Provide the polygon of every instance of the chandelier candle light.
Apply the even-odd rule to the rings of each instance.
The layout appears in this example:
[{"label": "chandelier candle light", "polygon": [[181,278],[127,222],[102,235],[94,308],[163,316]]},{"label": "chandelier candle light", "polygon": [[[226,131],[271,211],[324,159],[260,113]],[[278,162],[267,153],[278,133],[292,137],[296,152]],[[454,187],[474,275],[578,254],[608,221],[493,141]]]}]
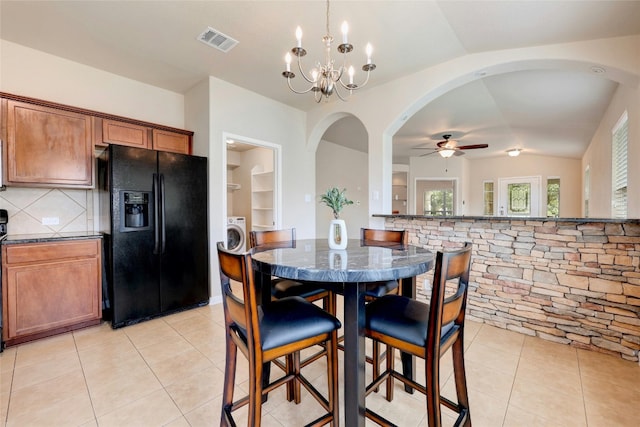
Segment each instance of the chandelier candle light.
[{"label": "chandelier candle light", "polygon": [[[329,28],[329,0],[326,4],[326,33],[322,40],[325,47],[325,58],[324,63],[317,61],[315,67],[311,71],[310,77],[303,71],[301,58],[306,55],[306,51],[302,46],[302,29],[298,26],[296,30],[296,45],[285,57],[286,69],[282,74],[287,80],[289,88],[295,93],[302,94],[314,91],[315,101],[319,103],[323,98],[327,101],[334,92],[341,100],[346,101],[353,91],[363,87],[368,82],[370,71],[375,70],[376,66],[371,59],[372,49],[371,44],[367,44],[366,50],[367,60],[366,64],[362,66],[362,70],[366,72],[366,80],[360,85],[354,84],[354,77],[355,71],[353,66],[349,66],[347,62],[347,56],[353,49],[353,45],[348,42],[348,25],[346,21],[342,23],[342,42],[337,48],[338,52],[343,54],[342,66],[335,67],[335,61],[331,57],[331,47],[333,40]],[[291,69],[292,54],[297,57],[298,67],[301,75],[311,86],[305,90],[297,90],[293,88],[291,81],[295,76]],[[348,84],[343,81],[344,73],[348,74]],[[348,91],[348,95],[342,95],[341,90]]]}]

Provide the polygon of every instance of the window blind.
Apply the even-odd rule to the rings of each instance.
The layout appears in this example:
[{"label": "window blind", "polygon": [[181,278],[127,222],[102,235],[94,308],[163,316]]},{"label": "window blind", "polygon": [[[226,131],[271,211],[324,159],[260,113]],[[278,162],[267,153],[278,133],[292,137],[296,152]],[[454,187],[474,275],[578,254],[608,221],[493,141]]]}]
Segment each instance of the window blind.
[{"label": "window blind", "polygon": [[612,216],[615,218],[627,218],[627,161],[628,153],[627,149],[628,143],[628,119],[627,112],[625,112],[614,128],[612,134]]}]

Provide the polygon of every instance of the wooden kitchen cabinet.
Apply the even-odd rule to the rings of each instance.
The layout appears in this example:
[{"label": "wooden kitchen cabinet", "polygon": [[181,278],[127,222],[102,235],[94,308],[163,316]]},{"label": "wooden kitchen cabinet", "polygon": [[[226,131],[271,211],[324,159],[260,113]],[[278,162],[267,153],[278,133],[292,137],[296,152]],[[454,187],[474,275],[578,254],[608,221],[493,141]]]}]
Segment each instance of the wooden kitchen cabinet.
[{"label": "wooden kitchen cabinet", "polygon": [[152,134],[152,149],[161,151],[165,151],[184,154],[191,154],[190,145],[190,141],[191,139],[189,135],[165,130],[153,129]]},{"label": "wooden kitchen cabinet", "polygon": [[102,315],[101,270],[101,239],[85,239],[81,240],[29,243],[5,244],[2,253],[3,338],[7,346],[99,323]]},{"label": "wooden kitchen cabinet", "polygon": [[76,112],[8,99],[6,103],[6,184],[19,186],[87,188],[93,188],[93,154],[92,121],[90,116]]},{"label": "wooden kitchen cabinet", "polygon": [[123,145],[147,149],[150,148],[149,139],[149,133],[150,129],[148,127],[114,120],[102,119],[102,131],[101,140],[97,140],[96,143]]}]

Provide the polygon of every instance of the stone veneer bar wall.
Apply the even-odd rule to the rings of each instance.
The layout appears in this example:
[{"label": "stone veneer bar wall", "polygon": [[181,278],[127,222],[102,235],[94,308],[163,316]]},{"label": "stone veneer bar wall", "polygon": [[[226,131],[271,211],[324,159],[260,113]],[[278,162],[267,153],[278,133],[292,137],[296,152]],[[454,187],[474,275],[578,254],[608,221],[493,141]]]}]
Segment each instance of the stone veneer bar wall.
[{"label": "stone veneer bar wall", "polygon": [[[468,241],[473,243],[471,282],[468,303],[468,318],[510,330],[560,343],[617,355],[632,361],[638,361],[640,346],[640,220],[542,219],[527,219],[484,217],[462,217],[446,218],[388,215],[374,215],[385,218],[385,227],[389,229],[409,229],[411,243],[434,250],[457,246]],[[418,298],[428,298],[425,290],[419,290]]]}]

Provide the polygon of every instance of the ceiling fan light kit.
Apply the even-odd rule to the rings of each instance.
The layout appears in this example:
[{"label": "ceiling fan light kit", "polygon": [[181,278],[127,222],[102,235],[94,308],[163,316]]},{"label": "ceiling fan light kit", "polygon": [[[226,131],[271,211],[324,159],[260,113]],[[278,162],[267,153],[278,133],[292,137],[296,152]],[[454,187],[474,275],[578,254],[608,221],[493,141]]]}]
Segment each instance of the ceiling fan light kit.
[{"label": "ceiling fan light kit", "polygon": [[[298,26],[296,30],[296,37],[297,43],[285,57],[286,70],[281,73],[286,78],[290,90],[297,94],[314,93],[315,101],[319,103],[323,98],[327,100],[335,93],[344,102],[354,91],[363,87],[368,83],[370,72],[376,69],[376,65],[371,61],[372,48],[371,44],[367,44],[366,49],[367,60],[361,69],[366,72],[366,80],[360,85],[354,83],[355,70],[353,66],[348,65],[347,56],[353,49],[353,45],[348,42],[348,25],[346,21],[342,23],[342,42],[337,48],[338,52],[343,54],[342,66],[334,67],[335,60],[331,58],[331,46],[333,42],[329,27],[329,0],[326,1],[326,33],[322,40],[325,50],[325,58],[324,63],[317,61],[314,68],[307,74],[303,71],[301,59],[307,52],[302,46],[302,29]],[[291,64],[292,58],[291,54],[297,57],[298,69],[302,76],[311,86],[304,90],[294,90],[291,81],[296,76],[291,70]],[[343,81],[344,74],[348,74],[348,84]],[[346,92],[342,94],[341,90]]]},{"label": "ceiling fan light kit", "polygon": [[437,152],[444,158],[448,158],[452,156],[453,156],[456,151],[456,150],[448,148],[443,148],[445,149],[441,149]]},{"label": "ceiling fan light kit", "polygon": [[522,150],[517,148],[515,148],[507,151],[508,155],[511,157],[518,157]]}]

